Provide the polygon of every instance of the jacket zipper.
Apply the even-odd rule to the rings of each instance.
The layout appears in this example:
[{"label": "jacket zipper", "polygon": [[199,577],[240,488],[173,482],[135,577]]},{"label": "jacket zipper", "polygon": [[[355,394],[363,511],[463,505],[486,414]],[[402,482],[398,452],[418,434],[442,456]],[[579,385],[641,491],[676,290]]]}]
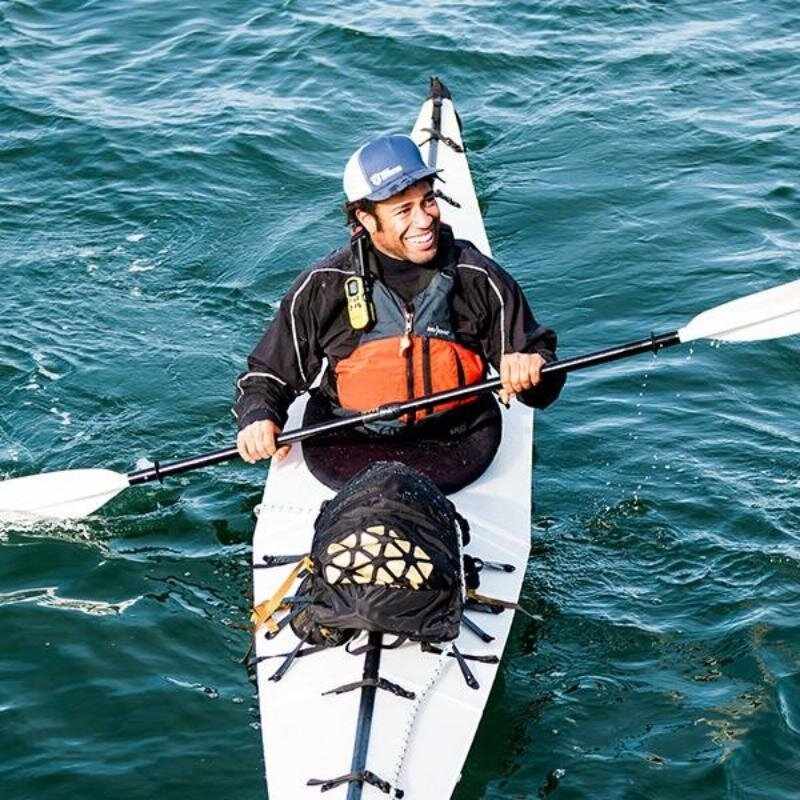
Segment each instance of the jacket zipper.
[{"label": "jacket zipper", "polygon": [[403,311],[405,323],[404,331],[400,341],[399,350],[399,356],[406,356],[407,352],[411,350],[412,343],[411,338],[411,334],[413,330],[414,314],[414,310],[413,305],[406,305]]},{"label": "jacket zipper", "polygon": [[[405,323],[404,331],[400,341],[399,350],[399,355],[405,358],[406,366],[407,399],[414,399],[414,381],[413,354],[411,334],[413,330],[414,318],[414,308],[412,304],[406,304],[403,311],[404,315]],[[414,424],[417,414],[413,411],[407,415],[407,424]]]}]

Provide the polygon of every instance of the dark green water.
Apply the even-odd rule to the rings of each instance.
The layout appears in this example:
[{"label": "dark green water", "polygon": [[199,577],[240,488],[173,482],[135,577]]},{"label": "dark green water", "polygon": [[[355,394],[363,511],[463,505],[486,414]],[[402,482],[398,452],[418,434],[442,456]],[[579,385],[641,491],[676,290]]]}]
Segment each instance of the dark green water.
[{"label": "dark green water", "polygon": [[[495,256],[520,280],[540,317],[558,329],[565,357],[676,326],[710,305],[799,276],[800,17],[794,0],[611,0],[531,2],[222,2],[0,0],[0,476],[98,464],[126,471],[147,457],[173,458],[224,445],[232,438],[231,387],[250,347],[298,270],[342,241],[339,173],[350,152],[373,132],[410,129],[431,73],[444,77],[458,101]],[[800,797],[800,466],[799,339],[695,348],[573,375],[559,404],[537,417],[534,549],[523,598],[543,622],[519,618],[457,800],[538,798],[552,770],[564,770],[556,800],[785,800]],[[96,517],[75,525],[0,528],[0,793],[5,798],[264,798],[261,747],[255,692],[237,661],[247,647],[250,536],[265,469],[231,465],[123,495]]]}]

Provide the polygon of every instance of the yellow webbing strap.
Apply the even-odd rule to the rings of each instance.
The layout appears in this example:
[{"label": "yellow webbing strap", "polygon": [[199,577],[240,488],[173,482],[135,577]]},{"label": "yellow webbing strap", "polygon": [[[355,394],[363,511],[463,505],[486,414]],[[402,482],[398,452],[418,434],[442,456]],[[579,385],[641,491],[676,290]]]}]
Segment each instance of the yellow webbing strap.
[{"label": "yellow webbing strap", "polygon": [[267,627],[268,631],[273,634],[278,631],[278,626],[273,617],[274,613],[280,608],[293,583],[303,571],[311,572],[313,568],[313,561],[307,556],[300,560],[271,597],[255,606],[251,615],[251,621],[256,631],[263,625]]}]

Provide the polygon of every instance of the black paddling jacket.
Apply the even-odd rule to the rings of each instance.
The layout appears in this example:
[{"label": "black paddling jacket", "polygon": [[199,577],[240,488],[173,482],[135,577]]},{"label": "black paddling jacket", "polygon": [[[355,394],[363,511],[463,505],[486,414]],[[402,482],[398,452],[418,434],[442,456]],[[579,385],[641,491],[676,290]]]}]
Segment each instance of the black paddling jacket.
[{"label": "black paddling jacket", "polygon": [[[327,367],[321,381],[321,388],[334,403],[339,404],[336,375],[338,364],[349,360],[359,346],[363,332],[352,329],[348,316],[343,282],[353,273],[349,246],[334,252],[302,273],[282,301],[277,315],[248,359],[248,371],[238,377],[233,411],[240,429],[258,420],[270,419],[283,428],[291,402],[312,385],[327,358]],[[476,353],[497,370],[504,354],[516,352],[539,353],[547,363],[555,359],[556,333],[537,323],[519,286],[502,268],[468,241],[454,239],[449,227],[441,225],[438,264],[452,279],[453,286],[450,294],[451,336],[454,346]],[[538,386],[517,396],[520,401],[532,407],[545,408],[557,398],[565,381],[565,375],[544,376]],[[405,397],[390,398],[401,402]]]}]

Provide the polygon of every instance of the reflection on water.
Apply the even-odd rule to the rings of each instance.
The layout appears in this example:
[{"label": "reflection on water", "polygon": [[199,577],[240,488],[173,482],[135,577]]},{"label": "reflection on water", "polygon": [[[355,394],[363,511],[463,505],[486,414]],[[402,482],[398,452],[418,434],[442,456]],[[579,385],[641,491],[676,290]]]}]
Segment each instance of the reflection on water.
[{"label": "reflection on water", "polygon": [[20,603],[33,603],[39,606],[71,610],[94,616],[105,616],[122,614],[142,597],[135,597],[121,602],[111,603],[93,600],[62,597],[57,596],[57,587],[42,587],[7,593],[0,593],[0,605],[8,605]]}]

